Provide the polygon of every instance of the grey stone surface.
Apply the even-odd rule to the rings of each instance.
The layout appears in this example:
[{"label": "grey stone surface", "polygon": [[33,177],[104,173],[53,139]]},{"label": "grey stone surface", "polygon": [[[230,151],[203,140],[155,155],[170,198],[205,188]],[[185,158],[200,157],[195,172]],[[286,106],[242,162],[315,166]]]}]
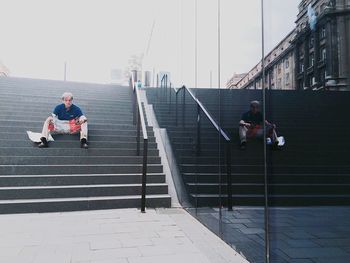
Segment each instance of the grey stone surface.
[{"label": "grey stone surface", "polygon": [[[289,208],[270,208],[270,228],[271,262],[276,263],[331,262],[333,263],[350,262],[350,207],[291,207]],[[264,210],[260,207],[253,208],[237,207],[232,211],[227,211],[223,208],[221,212],[223,221],[222,219],[220,223],[219,209],[200,208],[195,214],[195,209],[190,209],[191,213],[195,216],[205,225],[253,263],[257,263],[264,262],[265,231],[264,230]]]},{"label": "grey stone surface", "polygon": [[9,263],[121,263],[164,263],[180,262],[199,263],[246,263],[247,261],[185,211],[181,209],[164,209],[156,210],[148,209],[144,215],[139,210],[133,209],[99,211],[54,213],[30,214],[0,215],[0,262]]}]

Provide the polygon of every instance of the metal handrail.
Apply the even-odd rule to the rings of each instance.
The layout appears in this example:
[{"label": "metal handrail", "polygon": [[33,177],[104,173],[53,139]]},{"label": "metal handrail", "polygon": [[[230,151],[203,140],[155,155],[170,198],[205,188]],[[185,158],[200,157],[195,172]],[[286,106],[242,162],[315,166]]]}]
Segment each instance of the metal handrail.
[{"label": "metal handrail", "polygon": [[130,85],[132,89],[133,95],[133,111],[134,125],[137,124],[137,134],[136,138],[137,144],[137,155],[139,156],[141,155],[140,146],[140,142],[141,130],[142,128],[143,142],[143,157],[142,176],[141,199],[141,212],[145,214],[146,198],[146,190],[147,170],[148,148],[148,139],[147,128],[144,116],[144,112],[140,96],[139,88],[135,86],[134,76],[132,72],[131,74],[130,81]]},{"label": "metal handrail", "polygon": [[[169,97],[169,112],[171,105],[171,88],[175,91],[176,96],[175,100],[176,108],[176,127],[178,124],[178,96],[179,92],[183,90],[183,98],[182,105],[183,103],[182,118],[182,123],[184,127],[185,121],[184,123],[185,115],[185,96],[187,91],[190,96],[197,106],[197,155],[200,155],[201,150],[200,146],[201,136],[201,113],[202,111],[213,126],[220,134],[226,143],[225,145],[226,159],[227,188],[227,202],[228,210],[232,210],[233,203],[232,196],[232,188],[231,165],[231,139],[227,134],[218,124],[198,98],[196,97],[190,89],[185,86],[183,86],[180,88],[171,87],[170,84]],[[167,89],[167,86],[164,88]]]},{"label": "metal handrail", "polygon": [[221,135],[225,140],[225,141],[230,142],[231,140],[227,134],[225,132],[217,123],[207,110],[205,107],[198,98],[194,95],[190,89],[185,86],[181,86],[183,87],[176,89],[175,87],[174,89],[176,94],[183,89],[184,89],[189,93],[191,97],[199,106],[208,119],[214,127]]}]

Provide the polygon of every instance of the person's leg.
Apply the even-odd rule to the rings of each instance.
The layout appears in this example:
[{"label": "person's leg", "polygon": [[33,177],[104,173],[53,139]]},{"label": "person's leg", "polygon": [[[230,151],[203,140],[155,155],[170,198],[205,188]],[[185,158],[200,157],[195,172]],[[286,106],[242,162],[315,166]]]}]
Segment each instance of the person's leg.
[{"label": "person's leg", "polygon": [[247,139],[247,133],[248,129],[244,126],[239,126],[239,131],[240,143],[240,147],[243,151],[246,147]]},{"label": "person's leg", "polygon": [[254,137],[255,138],[259,139],[263,139],[264,134],[263,130],[264,132],[263,128],[260,128],[256,129],[256,131]]},{"label": "person's leg", "polygon": [[88,141],[88,129],[87,118],[85,116],[81,116],[79,119],[79,122],[82,123],[81,126],[80,136],[81,144],[82,148],[88,148],[87,139]]},{"label": "person's leg", "polygon": [[44,123],[42,131],[41,143],[39,145],[40,148],[44,148],[48,147],[48,138],[50,133],[49,126],[49,125],[53,123],[53,117],[51,116],[49,116]]},{"label": "person's leg", "polygon": [[271,140],[273,144],[278,143],[278,138],[277,133],[273,125],[267,125],[266,127],[266,131],[267,135]]},{"label": "person's leg", "polygon": [[244,126],[239,126],[239,132],[240,142],[242,143],[247,141],[247,133],[248,129]]}]

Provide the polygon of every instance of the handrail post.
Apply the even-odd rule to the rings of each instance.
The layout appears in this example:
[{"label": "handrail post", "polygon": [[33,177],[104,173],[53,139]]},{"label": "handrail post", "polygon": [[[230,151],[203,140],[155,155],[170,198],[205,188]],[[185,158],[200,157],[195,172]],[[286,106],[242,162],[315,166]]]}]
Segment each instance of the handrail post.
[{"label": "handrail post", "polygon": [[226,164],[227,182],[227,203],[228,211],[232,211],[233,204],[232,195],[232,185],[231,166],[231,146],[229,142],[226,142]]},{"label": "handrail post", "polygon": [[176,124],[177,127],[178,125],[178,92],[176,92],[175,99],[175,103],[176,111],[175,109],[176,113],[174,114],[176,114],[175,118]]},{"label": "handrail post", "polygon": [[145,120],[143,108],[139,92],[139,87],[135,86],[133,74],[130,79],[130,85],[132,89],[133,93],[134,113],[133,120],[134,118],[134,124],[136,124],[136,143],[137,141],[136,150],[137,156],[141,156],[140,145],[141,129],[142,127],[143,143],[143,157],[141,190],[141,212],[145,214],[146,200],[146,187],[148,156],[148,143],[147,126]]},{"label": "handrail post", "polygon": [[133,102],[133,124],[136,125],[136,121],[137,109],[137,103],[136,94],[136,90],[134,88],[136,87],[133,87],[132,93],[133,95],[133,100],[132,98]]},{"label": "handrail post", "polygon": [[162,79],[162,84],[160,85],[161,89],[160,92],[161,90],[160,94],[162,94],[161,98],[162,96],[162,102],[164,102],[164,93],[165,79],[165,74]]},{"label": "handrail post", "polygon": [[169,102],[168,101],[168,96],[167,95],[168,89],[167,76],[166,77],[165,86],[164,93],[165,91],[164,96],[165,103]]},{"label": "handrail post", "polygon": [[167,96],[167,94],[168,90],[167,92],[168,82],[168,77],[169,76],[165,75],[165,79],[164,92],[164,100],[166,104],[168,99]]},{"label": "handrail post", "polygon": [[172,92],[171,87],[171,83],[168,85],[170,85],[169,88],[169,114],[171,111],[171,107],[172,97],[171,92],[172,94],[171,90]]},{"label": "handrail post", "polygon": [[186,108],[185,103],[185,96],[186,90],[183,86],[183,99],[182,114],[182,126],[185,127],[185,106]]},{"label": "handrail post", "polygon": [[157,77],[157,87],[156,91],[157,97],[157,101],[159,104],[159,89],[160,91],[158,80],[158,75]]},{"label": "handrail post", "polygon": [[147,178],[146,177],[147,173],[147,169],[148,149],[148,140],[146,139],[144,139],[143,156],[143,164],[142,173],[142,177],[141,202],[141,212],[144,213],[145,213],[146,201],[146,182]]},{"label": "handrail post", "polygon": [[140,111],[138,108],[137,127],[137,139],[136,137],[137,143],[137,156],[140,156],[140,136],[141,124]]},{"label": "handrail post", "polygon": [[201,152],[201,110],[199,104],[197,104],[197,156],[199,156]]}]

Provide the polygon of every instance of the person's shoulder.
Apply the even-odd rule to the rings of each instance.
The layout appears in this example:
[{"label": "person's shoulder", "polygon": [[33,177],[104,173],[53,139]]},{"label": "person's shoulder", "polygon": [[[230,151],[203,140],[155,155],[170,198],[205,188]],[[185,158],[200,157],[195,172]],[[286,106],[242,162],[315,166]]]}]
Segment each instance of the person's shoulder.
[{"label": "person's shoulder", "polygon": [[75,110],[80,110],[80,107],[75,104],[73,104],[72,103],[71,108]]},{"label": "person's shoulder", "polygon": [[64,108],[64,104],[63,103],[58,105],[54,108],[57,110],[60,110]]},{"label": "person's shoulder", "polygon": [[242,116],[249,116],[250,115],[250,111],[247,111],[243,113]]},{"label": "person's shoulder", "polygon": [[249,111],[245,112],[244,112],[241,117],[241,120],[245,120],[249,119]]},{"label": "person's shoulder", "polygon": [[74,104],[72,104],[72,106],[71,106],[73,111],[79,113],[77,114],[82,114],[82,111],[80,107]]},{"label": "person's shoulder", "polygon": [[57,115],[61,112],[62,112],[64,108],[64,104],[63,103],[58,105],[54,108],[53,112],[56,116]]}]

